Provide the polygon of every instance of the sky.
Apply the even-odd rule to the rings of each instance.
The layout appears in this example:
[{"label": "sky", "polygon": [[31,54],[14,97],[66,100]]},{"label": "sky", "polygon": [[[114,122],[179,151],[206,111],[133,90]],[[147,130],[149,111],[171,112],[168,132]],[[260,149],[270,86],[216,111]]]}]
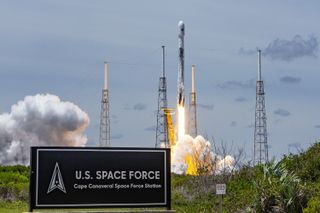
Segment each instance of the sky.
[{"label": "sky", "polygon": [[269,156],[278,158],[289,152],[296,153],[298,149],[306,149],[320,137],[319,95],[320,85],[319,35],[320,2],[314,0],[306,1],[291,0],[277,1],[217,1],[211,0],[195,1],[149,1],[115,1],[43,0],[23,1],[1,0],[0,8],[0,113],[10,112],[11,106],[29,95],[50,93],[75,104],[88,114],[91,122],[85,132],[88,138],[87,146],[94,146],[98,144],[104,60],[109,62],[109,81],[112,146],[138,146],[155,147],[155,134],[158,84],[161,73],[161,46],[166,45],[166,67],[169,106],[174,108],[176,104],[178,61],[178,21],[183,20],[185,24],[185,81],[187,98],[191,88],[191,65],[195,64],[196,74],[196,88],[198,107],[198,133],[217,143],[223,142],[229,146],[244,147],[248,158],[252,158],[255,102],[255,85],[257,77],[257,48],[262,49],[262,76],[265,86]]}]

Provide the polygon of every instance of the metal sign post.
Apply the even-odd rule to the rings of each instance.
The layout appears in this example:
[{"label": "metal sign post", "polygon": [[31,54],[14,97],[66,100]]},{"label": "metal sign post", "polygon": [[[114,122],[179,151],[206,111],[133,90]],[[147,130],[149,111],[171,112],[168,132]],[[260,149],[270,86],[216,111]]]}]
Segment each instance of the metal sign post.
[{"label": "metal sign post", "polygon": [[223,202],[223,195],[227,194],[226,193],[226,184],[216,184],[216,195],[220,195],[220,212],[222,213],[223,211],[223,206],[222,208]]}]

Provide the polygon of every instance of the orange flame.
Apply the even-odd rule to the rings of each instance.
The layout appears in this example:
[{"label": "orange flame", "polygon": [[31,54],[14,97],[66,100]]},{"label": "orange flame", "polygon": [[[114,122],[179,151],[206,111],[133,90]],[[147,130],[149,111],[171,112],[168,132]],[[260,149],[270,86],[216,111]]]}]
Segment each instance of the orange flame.
[{"label": "orange flame", "polygon": [[192,176],[198,175],[198,168],[197,163],[192,155],[189,154],[185,156],[185,160],[188,166],[186,173],[188,175],[194,175]]}]

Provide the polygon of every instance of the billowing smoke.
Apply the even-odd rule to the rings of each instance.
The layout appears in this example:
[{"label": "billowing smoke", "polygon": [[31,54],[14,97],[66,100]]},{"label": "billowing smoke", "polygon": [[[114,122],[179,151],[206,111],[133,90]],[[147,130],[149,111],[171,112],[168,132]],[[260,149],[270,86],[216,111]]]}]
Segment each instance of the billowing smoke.
[{"label": "billowing smoke", "polygon": [[38,94],[34,96],[27,96],[21,101],[11,107],[11,112],[2,114],[0,116],[0,164],[29,164],[29,146],[83,146],[87,142],[87,138],[83,133],[83,132],[89,123],[89,119],[88,115],[73,103],[61,101],[57,96],[49,94]]},{"label": "billowing smoke", "polygon": [[195,139],[188,135],[184,135],[184,137],[171,147],[172,151],[172,162],[171,169],[173,173],[180,174],[188,174],[192,175],[205,174],[218,174],[224,171],[233,171],[235,161],[233,157],[229,155],[225,156],[225,159],[212,151],[211,143],[199,135]]},{"label": "billowing smoke", "polygon": [[[304,39],[299,35],[295,35],[292,40],[279,39],[279,38],[276,39],[270,43],[269,43],[267,47],[262,49],[263,56],[270,58],[272,60],[276,60],[291,61],[298,58],[307,57],[316,58],[319,46],[318,42],[317,37],[310,35],[308,39]],[[257,53],[257,50],[240,48],[239,53],[243,55],[252,55]]]}]

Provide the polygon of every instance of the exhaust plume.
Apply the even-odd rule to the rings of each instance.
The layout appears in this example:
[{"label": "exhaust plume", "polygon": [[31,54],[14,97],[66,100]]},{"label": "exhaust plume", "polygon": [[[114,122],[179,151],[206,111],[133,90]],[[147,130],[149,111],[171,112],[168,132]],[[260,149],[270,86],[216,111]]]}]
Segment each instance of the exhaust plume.
[{"label": "exhaust plume", "polygon": [[89,123],[89,116],[77,106],[70,102],[64,102],[60,100],[58,96],[47,94],[38,94],[34,96],[27,96],[21,101],[11,107],[11,112],[2,114],[0,116],[0,164],[12,165],[13,164],[29,164],[29,146],[83,146],[87,143],[87,138],[83,133]]},{"label": "exhaust plume", "polygon": [[218,174],[225,171],[226,173],[233,170],[235,161],[233,157],[229,155],[222,157],[212,151],[211,143],[199,135],[195,138],[193,138],[189,135],[185,135],[177,141],[175,145],[171,147],[172,156],[172,160],[171,169],[173,173],[180,174],[198,175],[201,174]]}]

